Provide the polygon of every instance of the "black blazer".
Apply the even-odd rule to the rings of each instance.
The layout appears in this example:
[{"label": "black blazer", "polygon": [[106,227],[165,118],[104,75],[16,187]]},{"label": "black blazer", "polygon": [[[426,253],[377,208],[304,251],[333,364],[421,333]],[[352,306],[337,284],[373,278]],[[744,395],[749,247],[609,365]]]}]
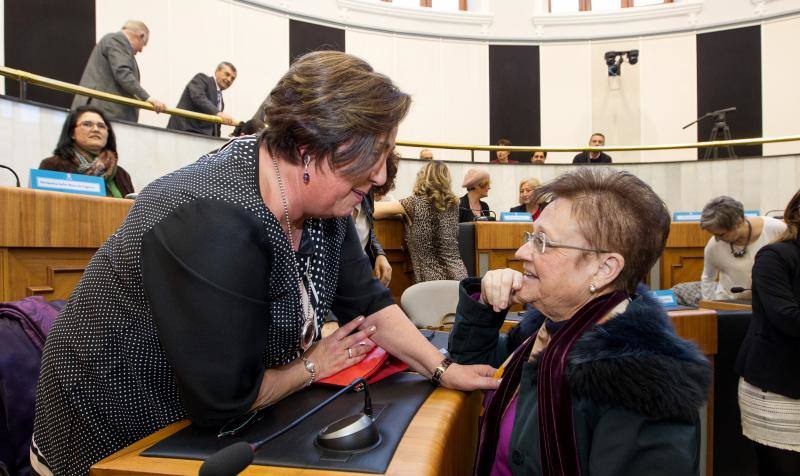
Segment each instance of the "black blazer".
[{"label": "black blazer", "polygon": [[527,212],[526,206],[523,204],[517,206],[511,207],[510,212]]},{"label": "black blazer", "polygon": [[736,360],[736,370],[750,384],[765,390],[795,399],[800,398],[800,380],[797,376],[800,365],[800,239],[793,241],[777,243],[765,246],[757,253],[752,273],[752,301],[753,313],[751,322]]},{"label": "black blazer", "polygon": [[367,196],[362,201],[361,208],[363,213],[366,213],[366,216],[369,228],[369,237],[366,245],[365,246],[365,252],[369,258],[372,266],[374,268],[377,256],[386,254],[376,236],[374,232],[374,219],[373,215],[374,205],[374,195],[372,190],[370,190]]},{"label": "black blazer", "polygon": [[[214,78],[199,72],[192,79],[185,88],[177,105],[178,108],[206,114],[215,115],[224,109],[224,100],[221,108],[217,109],[217,86]],[[167,128],[170,129],[190,132],[219,137],[220,133],[220,124],[186,118],[178,116],[171,116]]]},{"label": "black blazer", "polygon": [[596,159],[592,160],[589,157],[589,153],[585,151],[574,156],[572,163],[574,164],[585,163],[597,164],[602,163],[612,163],[611,157],[603,152],[602,151]]},{"label": "black blazer", "polygon": [[[459,223],[466,222],[472,222],[476,217],[470,208],[468,194],[466,194],[460,198],[459,207]],[[484,201],[480,201],[481,211],[481,216],[490,217],[489,208],[488,204]]]}]

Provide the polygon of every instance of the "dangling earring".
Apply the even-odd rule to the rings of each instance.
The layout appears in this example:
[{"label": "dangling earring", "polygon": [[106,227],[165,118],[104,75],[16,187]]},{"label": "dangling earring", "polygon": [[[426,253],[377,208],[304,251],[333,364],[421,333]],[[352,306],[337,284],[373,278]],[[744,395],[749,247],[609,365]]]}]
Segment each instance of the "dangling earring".
[{"label": "dangling earring", "polygon": [[596,291],[597,290],[595,285],[592,283],[590,283],[589,288],[590,293],[594,294]]},{"label": "dangling earring", "polygon": [[309,164],[311,159],[309,154],[307,154],[304,159],[304,167],[303,180],[304,184],[308,184],[310,180],[310,175],[308,169]]}]

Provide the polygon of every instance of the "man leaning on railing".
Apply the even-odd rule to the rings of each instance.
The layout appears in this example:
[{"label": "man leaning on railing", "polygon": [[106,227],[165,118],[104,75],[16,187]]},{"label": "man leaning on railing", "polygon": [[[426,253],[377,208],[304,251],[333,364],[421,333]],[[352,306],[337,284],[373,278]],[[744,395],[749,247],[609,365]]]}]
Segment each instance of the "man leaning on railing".
[{"label": "man leaning on railing", "polygon": [[[149,29],[142,21],[129,20],[123,26],[121,31],[107,34],[100,40],[91,53],[80,82],[81,86],[123,96],[144,100],[152,104],[156,112],[161,112],[166,108],[165,104],[151,97],[140,85],[140,73],[135,57],[147,45],[149,38]],[[119,119],[134,122],[138,121],[139,108],[77,95],[72,102],[72,108],[89,103],[101,109],[109,119]]]}]

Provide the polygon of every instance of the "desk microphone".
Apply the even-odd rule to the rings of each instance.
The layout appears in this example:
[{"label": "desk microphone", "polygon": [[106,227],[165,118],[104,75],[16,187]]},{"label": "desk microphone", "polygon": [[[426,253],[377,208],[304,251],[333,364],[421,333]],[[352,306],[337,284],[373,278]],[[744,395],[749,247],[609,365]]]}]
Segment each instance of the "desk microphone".
[{"label": "desk microphone", "polygon": [[733,293],[741,293],[745,291],[749,291],[752,289],[750,288],[746,288],[738,286],[735,286],[730,288],[730,292]]},{"label": "desk microphone", "polygon": [[[495,211],[491,210],[481,210],[480,215],[474,216],[473,221],[497,221],[497,215]],[[459,210],[464,210],[472,212],[474,215],[474,210],[470,208],[460,207],[459,206]],[[491,215],[489,216],[485,216],[484,213]]]},{"label": "desk microphone", "polygon": [[322,430],[317,437],[317,444],[327,449],[335,451],[346,451],[350,452],[376,445],[380,440],[380,435],[372,420],[372,405],[367,382],[364,378],[359,377],[282,429],[263,439],[252,443],[242,441],[235,443],[220,450],[208,457],[201,466],[199,472],[199,476],[220,476],[237,475],[253,462],[255,451],[265,444],[289,431],[345,393],[363,384],[365,399],[363,413],[338,420]]},{"label": "desk microphone", "polygon": [[6,169],[10,171],[14,176],[16,180],[16,187],[20,188],[20,181],[19,177],[15,171],[10,167],[0,164],[0,168]]}]

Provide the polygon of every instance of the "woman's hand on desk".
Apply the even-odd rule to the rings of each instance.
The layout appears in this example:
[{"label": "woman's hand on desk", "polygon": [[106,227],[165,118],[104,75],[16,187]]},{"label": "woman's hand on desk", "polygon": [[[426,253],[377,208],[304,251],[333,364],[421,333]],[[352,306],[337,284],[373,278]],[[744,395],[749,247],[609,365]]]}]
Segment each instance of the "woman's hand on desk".
[{"label": "woman's hand on desk", "polygon": [[318,379],[322,379],[330,376],[363,360],[365,355],[375,346],[374,342],[368,337],[375,332],[375,326],[370,326],[351,334],[364,321],[364,317],[358,317],[335,331],[330,335],[321,339],[310,348],[307,354],[309,359],[315,364],[318,374]]},{"label": "woman's hand on desk", "polygon": [[443,386],[453,389],[468,391],[477,390],[494,389],[498,388],[501,380],[493,377],[498,370],[488,365],[461,365],[453,362],[442,375],[441,381]]},{"label": "woman's hand on desk", "polygon": [[523,304],[515,294],[521,289],[523,276],[520,272],[509,268],[496,270],[488,271],[481,280],[481,302],[493,308],[496,313],[507,308],[516,303]]}]

